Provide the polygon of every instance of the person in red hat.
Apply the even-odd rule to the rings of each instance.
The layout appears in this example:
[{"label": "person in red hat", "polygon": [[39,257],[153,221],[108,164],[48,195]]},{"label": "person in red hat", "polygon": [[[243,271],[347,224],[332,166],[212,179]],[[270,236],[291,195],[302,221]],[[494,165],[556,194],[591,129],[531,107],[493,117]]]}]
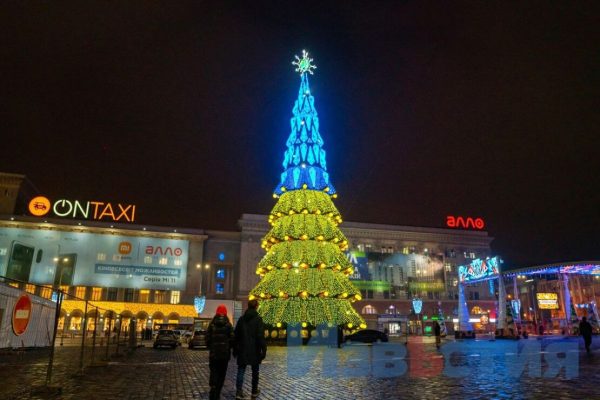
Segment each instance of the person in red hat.
[{"label": "person in red hat", "polygon": [[210,387],[209,400],[215,400],[219,399],[226,375],[228,363],[230,359],[234,339],[233,332],[233,327],[227,316],[227,307],[222,304],[217,307],[216,314],[213,318],[207,330],[206,340],[209,351],[209,364],[210,372],[209,383]]}]

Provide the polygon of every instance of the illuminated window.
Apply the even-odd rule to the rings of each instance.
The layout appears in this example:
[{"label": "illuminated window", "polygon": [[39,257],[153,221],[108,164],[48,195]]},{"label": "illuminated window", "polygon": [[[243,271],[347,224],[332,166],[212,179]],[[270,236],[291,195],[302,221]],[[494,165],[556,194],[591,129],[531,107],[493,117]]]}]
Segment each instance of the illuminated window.
[{"label": "illuminated window", "polygon": [[171,292],[171,296],[170,303],[173,304],[179,304],[180,302],[180,291],[173,291]]},{"label": "illuminated window", "polygon": [[65,298],[69,293],[69,286],[67,285],[62,285],[61,284],[60,289],[65,295]]},{"label": "illuminated window", "polygon": [[221,279],[225,279],[225,269],[221,268],[216,271],[216,278]]},{"label": "illuminated window", "polygon": [[150,256],[145,256],[144,259],[144,263],[147,264],[152,264],[152,257]]},{"label": "illuminated window", "polygon": [[122,260],[122,256],[119,254],[113,254],[112,260],[115,261],[120,261]]},{"label": "illuminated window", "polygon": [[377,312],[376,308],[371,305],[365,305],[362,310],[362,314],[377,314]]},{"label": "illuminated window", "polygon": [[7,248],[0,248],[0,256],[4,256],[7,255]]},{"label": "illuminated window", "polygon": [[44,298],[49,299],[52,297],[52,289],[49,287],[43,287],[40,292],[40,296]]},{"label": "illuminated window", "polygon": [[448,272],[452,272],[452,266],[449,264],[445,264],[445,271]]},{"label": "illuminated window", "polygon": [[159,259],[159,264],[162,265],[167,265],[168,263],[168,259],[167,257],[163,257]]},{"label": "illuminated window", "polygon": [[27,284],[26,287],[26,291],[29,293],[34,294],[35,292],[35,285],[31,284]]},{"label": "illuminated window", "polygon": [[184,262],[180,259],[176,259],[174,262],[174,265],[177,266],[181,266],[183,263]]},{"label": "illuminated window", "polygon": [[78,287],[76,287],[76,289],[75,296],[80,299],[85,299],[86,293],[86,287],[80,286]]},{"label": "illuminated window", "polygon": [[154,297],[154,302],[157,303],[164,303],[165,301],[165,291],[159,290],[155,290]]},{"label": "illuminated window", "polygon": [[141,289],[139,292],[139,301],[145,303],[149,302],[149,298],[150,290],[146,289]]},{"label": "illuminated window", "polygon": [[14,282],[10,282],[9,285],[10,286],[17,288],[19,287],[18,283]]},{"label": "illuminated window", "polygon": [[224,294],[224,284],[222,283],[216,283],[215,288],[216,295],[217,294]]},{"label": "illuminated window", "polygon": [[106,254],[104,253],[98,253],[97,256],[97,260],[100,261],[105,261],[106,259]]},{"label": "illuminated window", "polygon": [[409,253],[409,248],[407,247],[403,247],[402,252],[402,254],[408,255]]},{"label": "illuminated window", "polygon": [[361,252],[364,252],[365,248],[364,244],[358,244],[357,246],[357,250]]},{"label": "illuminated window", "polygon": [[102,288],[98,287],[94,287],[93,289],[92,287],[92,293],[91,300],[93,300],[97,301],[101,300],[102,294]]}]

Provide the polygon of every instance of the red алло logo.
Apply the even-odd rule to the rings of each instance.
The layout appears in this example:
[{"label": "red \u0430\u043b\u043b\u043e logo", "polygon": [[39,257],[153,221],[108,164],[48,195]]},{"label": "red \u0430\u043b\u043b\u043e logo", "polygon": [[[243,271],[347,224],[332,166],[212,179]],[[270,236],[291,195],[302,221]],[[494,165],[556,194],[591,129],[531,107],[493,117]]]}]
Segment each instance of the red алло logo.
[{"label": "red \u0430\u043b\u043b\u043e logo", "polygon": [[452,228],[460,228],[469,229],[469,228],[481,230],[485,228],[485,223],[483,219],[479,217],[477,218],[457,216],[458,217],[452,216],[447,216],[446,222],[446,226]]}]

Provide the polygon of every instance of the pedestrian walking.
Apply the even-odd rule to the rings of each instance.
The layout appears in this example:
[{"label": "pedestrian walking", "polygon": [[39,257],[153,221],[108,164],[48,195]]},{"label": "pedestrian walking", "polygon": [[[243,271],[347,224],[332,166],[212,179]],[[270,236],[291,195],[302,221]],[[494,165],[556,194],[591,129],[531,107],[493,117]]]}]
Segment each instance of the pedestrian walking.
[{"label": "pedestrian walking", "polygon": [[436,343],[436,348],[438,349],[440,348],[441,338],[441,327],[437,321],[435,321],[434,324],[434,331]]},{"label": "pedestrian walking", "polygon": [[260,364],[266,355],[267,348],[264,336],[264,328],[263,321],[257,311],[258,305],[258,301],[253,299],[248,302],[248,308],[244,314],[238,321],[236,325],[234,334],[235,338],[234,357],[237,357],[237,363],[238,367],[236,385],[236,400],[244,400],[243,385],[246,367],[250,364],[252,372],[252,387],[251,398],[256,399],[260,392],[258,388],[259,378],[259,368]]},{"label": "pedestrian walking", "polygon": [[340,325],[338,325],[337,328],[337,348],[341,348],[343,341],[343,335],[344,337],[343,331],[343,327]]},{"label": "pedestrian walking", "polygon": [[588,322],[586,317],[582,317],[581,321],[579,325],[579,331],[584,340],[585,347],[588,354],[591,352],[590,348],[592,340],[592,327],[590,323]]},{"label": "pedestrian walking", "polygon": [[234,342],[233,331],[233,327],[227,316],[227,309],[225,305],[221,304],[217,308],[215,315],[207,328],[206,341],[209,352],[209,364],[210,372],[209,383],[210,387],[209,400],[218,400],[226,377],[227,368]]}]

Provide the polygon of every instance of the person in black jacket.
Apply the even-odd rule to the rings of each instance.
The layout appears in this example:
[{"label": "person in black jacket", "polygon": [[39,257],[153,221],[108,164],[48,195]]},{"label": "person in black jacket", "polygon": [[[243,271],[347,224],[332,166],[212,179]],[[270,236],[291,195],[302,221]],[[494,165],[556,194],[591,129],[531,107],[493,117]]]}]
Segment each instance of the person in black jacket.
[{"label": "person in black jacket", "polygon": [[588,322],[586,317],[582,317],[579,327],[579,331],[581,336],[583,336],[586,350],[586,351],[589,355],[591,351],[590,348],[592,340],[592,327],[590,323]]},{"label": "person in black jacket", "polygon": [[210,387],[209,400],[218,400],[223,386],[226,375],[228,363],[231,355],[231,350],[233,346],[233,327],[227,316],[227,309],[225,305],[218,305],[215,315],[208,327],[206,337],[207,346],[209,350],[209,364],[210,372],[209,383]]},{"label": "person in black jacket", "polygon": [[436,348],[438,349],[440,348],[441,338],[441,328],[440,324],[436,321],[434,323],[434,331],[436,343]]},{"label": "person in black jacket", "polygon": [[234,357],[237,357],[237,362],[238,368],[236,384],[236,399],[240,400],[244,399],[243,388],[244,375],[247,365],[250,365],[252,370],[252,391],[251,398],[255,399],[260,392],[258,388],[259,374],[259,365],[266,355],[267,348],[264,336],[264,328],[263,321],[257,311],[258,304],[258,300],[250,300],[248,304],[248,308],[244,314],[238,321],[235,328],[235,338]]}]

